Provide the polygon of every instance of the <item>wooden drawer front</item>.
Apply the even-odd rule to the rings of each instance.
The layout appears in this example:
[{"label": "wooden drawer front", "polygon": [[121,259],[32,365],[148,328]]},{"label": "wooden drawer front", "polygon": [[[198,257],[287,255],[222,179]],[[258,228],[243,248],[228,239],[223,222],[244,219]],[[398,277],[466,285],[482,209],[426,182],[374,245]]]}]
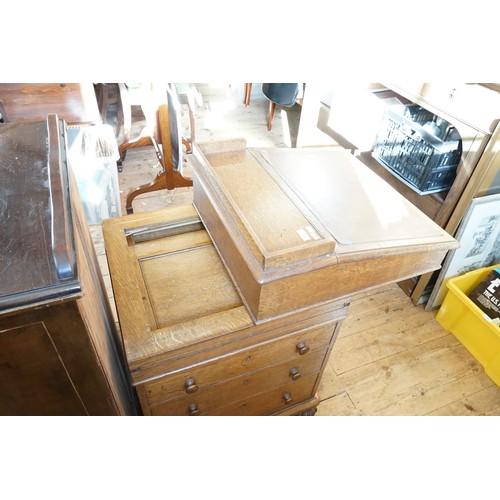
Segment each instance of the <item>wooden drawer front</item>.
[{"label": "wooden drawer front", "polygon": [[297,381],[275,388],[265,393],[250,397],[217,409],[208,414],[212,416],[260,416],[268,415],[283,411],[292,406],[307,400],[313,398],[314,394],[315,383],[317,378],[317,374],[303,377]]},{"label": "wooden drawer front", "polygon": [[211,386],[152,407],[151,415],[189,415],[193,412],[202,415],[208,415],[212,411],[224,406],[233,401],[246,400],[262,392],[266,392],[271,388],[290,385],[294,390],[300,380],[319,373],[328,349],[324,347],[305,355],[288,361],[277,366],[272,366],[239,376],[219,384]]},{"label": "wooden drawer front", "polygon": [[263,343],[255,346],[218,359],[213,359],[202,365],[194,368],[190,367],[174,375],[167,375],[146,384],[146,392],[150,407],[154,405],[186,394],[187,385],[195,384],[200,390],[221,381],[288,360],[298,359],[307,355],[308,350],[312,351],[324,346],[328,346],[334,333],[336,323],[329,322],[318,327],[292,334],[278,340]]}]

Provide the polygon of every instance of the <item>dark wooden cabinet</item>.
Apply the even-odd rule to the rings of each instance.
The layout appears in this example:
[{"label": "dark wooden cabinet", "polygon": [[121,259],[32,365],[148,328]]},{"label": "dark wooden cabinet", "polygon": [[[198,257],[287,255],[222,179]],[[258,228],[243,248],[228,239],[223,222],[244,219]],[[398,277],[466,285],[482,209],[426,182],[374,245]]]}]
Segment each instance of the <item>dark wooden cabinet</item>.
[{"label": "dark wooden cabinet", "polygon": [[49,115],[46,121],[0,124],[0,415],[132,415],[137,413],[134,394],[124,360],[123,347],[111,310],[75,183],[67,164],[65,123],[55,115]]}]

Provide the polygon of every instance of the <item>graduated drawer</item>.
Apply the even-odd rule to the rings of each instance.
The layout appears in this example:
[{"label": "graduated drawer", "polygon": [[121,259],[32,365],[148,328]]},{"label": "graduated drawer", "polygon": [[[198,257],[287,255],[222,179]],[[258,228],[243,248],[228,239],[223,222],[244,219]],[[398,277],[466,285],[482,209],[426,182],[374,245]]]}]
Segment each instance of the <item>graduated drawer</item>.
[{"label": "graduated drawer", "polygon": [[273,388],[266,392],[237,401],[226,406],[215,409],[208,414],[212,416],[244,416],[267,415],[283,412],[288,410],[296,404],[303,403],[314,398],[318,374],[313,374],[301,378],[285,385]]},{"label": "graduated drawer", "polygon": [[271,388],[283,386],[291,383],[294,388],[300,380],[320,372],[328,349],[324,347],[298,358],[289,360],[276,366],[269,366],[261,370],[257,370],[196,391],[191,394],[187,394],[151,407],[151,415],[206,415],[234,401],[245,400],[258,394],[267,391]]},{"label": "graduated drawer", "polygon": [[277,340],[262,343],[250,348],[244,349],[224,357],[212,359],[206,363],[193,367],[189,367],[181,372],[165,376],[144,384],[141,392],[145,392],[149,405],[152,406],[188,394],[193,391],[204,389],[218,382],[229,379],[288,360],[293,363],[301,359],[306,361],[311,357],[310,353],[322,347],[327,349],[333,337],[336,323],[329,322],[322,325],[288,335]]}]

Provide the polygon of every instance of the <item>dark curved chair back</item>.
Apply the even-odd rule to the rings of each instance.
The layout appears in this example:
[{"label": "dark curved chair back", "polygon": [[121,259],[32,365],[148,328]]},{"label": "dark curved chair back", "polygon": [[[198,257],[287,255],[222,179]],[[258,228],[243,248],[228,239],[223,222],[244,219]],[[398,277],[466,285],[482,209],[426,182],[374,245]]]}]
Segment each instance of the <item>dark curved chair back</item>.
[{"label": "dark curved chair back", "polygon": [[180,130],[181,114],[180,102],[174,85],[169,84],[167,88],[167,100],[169,115],[170,140],[172,153],[172,163],[174,170],[178,170],[182,155],[182,139]]},{"label": "dark curved chair back", "polygon": [[299,91],[299,83],[262,83],[262,91],[265,97],[271,101],[281,106],[290,107],[294,105]]}]

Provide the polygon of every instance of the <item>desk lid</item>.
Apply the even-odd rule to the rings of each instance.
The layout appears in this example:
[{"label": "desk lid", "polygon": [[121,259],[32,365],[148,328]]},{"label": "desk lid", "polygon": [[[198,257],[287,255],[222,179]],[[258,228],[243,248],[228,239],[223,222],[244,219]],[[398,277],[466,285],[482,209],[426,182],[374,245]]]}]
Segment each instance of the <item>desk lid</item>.
[{"label": "desk lid", "polygon": [[[218,143],[197,144],[190,158],[193,170],[193,202],[240,294],[255,323],[289,314],[293,311],[334,300],[349,300],[351,295],[374,287],[409,278],[438,269],[447,251],[459,245],[452,237],[350,153],[342,150],[308,149],[246,148],[243,140],[241,145]],[[302,244],[294,236],[306,224],[311,227],[317,236]]]},{"label": "desk lid", "polygon": [[250,249],[258,267],[264,272],[286,266],[291,270],[294,265],[303,267],[306,261],[314,267],[321,261],[331,263],[354,257],[360,251],[368,257],[375,252],[400,252],[403,247],[442,244],[449,248],[457,245],[452,237],[349,152],[341,150],[273,148],[246,148],[244,142],[199,144],[193,168],[196,174],[212,191],[213,200],[218,209],[226,213],[233,226],[230,231],[240,247]]},{"label": "desk lid", "polygon": [[46,121],[0,124],[0,218],[2,226],[0,233],[0,312],[47,301],[80,291],[76,274],[75,257],[71,221],[65,152],[64,125],[55,115],[49,115]]}]

